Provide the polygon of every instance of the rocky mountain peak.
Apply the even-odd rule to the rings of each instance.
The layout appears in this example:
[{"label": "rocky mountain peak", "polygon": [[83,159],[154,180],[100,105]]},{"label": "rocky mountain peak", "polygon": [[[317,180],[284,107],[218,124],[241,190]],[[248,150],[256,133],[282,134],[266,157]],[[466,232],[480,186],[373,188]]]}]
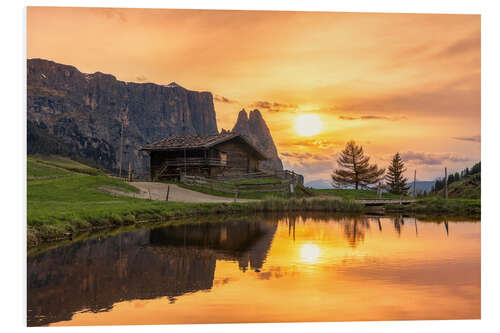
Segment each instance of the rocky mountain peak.
[{"label": "rocky mountain peak", "polygon": [[260,168],[267,170],[283,170],[282,162],[278,155],[271,133],[265,121],[262,116],[261,112],[257,109],[252,110],[248,115],[245,109],[242,109],[239,113],[236,123],[233,128],[232,131],[246,136],[253,144],[267,155],[269,159],[260,163]]},{"label": "rocky mountain peak", "polygon": [[122,124],[124,124],[122,168],[131,162],[135,173],[145,174],[149,167],[147,154],[137,151],[138,146],[172,135],[208,135],[218,133],[212,93],[192,91],[181,87],[174,81],[167,86],[150,83],[125,82],[118,80],[112,75],[99,72],[88,74],[80,72],[76,67],[57,63],[42,59],[27,59],[27,102],[28,138],[43,137],[44,141],[40,139],[28,141],[28,151],[33,154],[63,154],[80,157],[92,161],[106,169],[115,170],[119,168],[119,158]]},{"label": "rocky mountain peak", "polygon": [[169,83],[166,87],[175,88],[184,88],[182,87],[175,82],[173,82]]},{"label": "rocky mountain peak", "polygon": [[239,125],[237,124],[243,125],[247,124],[249,119],[247,113],[245,109],[242,109],[238,114],[237,121],[235,126]]}]

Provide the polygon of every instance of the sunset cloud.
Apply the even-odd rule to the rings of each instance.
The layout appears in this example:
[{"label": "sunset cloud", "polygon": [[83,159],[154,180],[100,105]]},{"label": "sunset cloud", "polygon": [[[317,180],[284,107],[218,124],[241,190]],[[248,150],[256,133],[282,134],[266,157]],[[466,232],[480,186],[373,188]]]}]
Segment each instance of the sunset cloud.
[{"label": "sunset cloud", "polygon": [[438,153],[416,152],[409,151],[407,152],[401,153],[401,158],[405,161],[409,161],[416,162],[416,164],[433,165],[440,165],[445,162],[466,162],[471,160],[470,158],[454,153]]},{"label": "sunset cloud", "polygon": [[230,99],[226,97],[218,95],[215,94],[213,97],[216,102],[231,104],[235,104],[239,102],[238,101]]},{"label": "sunset cloud", "polygon": [[140,75],[136,77],[136,81],[139,82],[145,82],[149,79],[143,75]]},{"label": "sunset cloud", "polygon": [[264,101],[258,101],[249,105],[250,109],[251,108],[263,109],[272,112],[286,112],[295,111],[299,105],[295,104],[290,104],[274,102]]},{"label": "sunset cloud", "polygon": [[437,56],[442,57],[447,57],[445,58],[451,57],[465,53],[470,52],[476,53],[481,47],[481,34],[479,30],[470,35],[453,43],[437,54]]},{"label": "sunset cloud", "polygon": [[475,135],[477,136],[463,137],[454,137],[454,139],[464,141],[468,141],[472,142],[481,143],[481,136],[479,135]]},{"label": "sunset cloud", "polygon": [[403,116],[392,116],[394,117],[375,115],[364,115],[356,117],[357,116],[348,116],[340,115],[338,118],[342,120],[384,120],[397,121],[407,119],[407,117]]}]

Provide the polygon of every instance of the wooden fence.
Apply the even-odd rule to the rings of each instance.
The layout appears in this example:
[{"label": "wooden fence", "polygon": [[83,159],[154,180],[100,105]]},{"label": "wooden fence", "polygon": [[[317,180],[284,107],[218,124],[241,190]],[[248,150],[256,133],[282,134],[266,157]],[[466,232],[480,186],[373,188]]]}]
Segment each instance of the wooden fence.
[{"label": "wooden fence", "polygon": [[234,175],[226,175],[211,177],[211,178],[219,181],[238,180],[247,180],[261,178],[279,178],[283,180],[296,185],[299,184],[303,185],[303,176],[292,171],[286,170],[281,171],[263,171],[251,173],[242,174]]},{"label": "wooden fence", "polygon": [[[200,186],[211,190],[235,194],[237,198],[240,194],[249,193],[276,193],[284,195],[290,193],[292,189],[290,183],[290,181],[284,180],[278,182],[264,183],[233,183],[225,177],[226,181],[213,178],[207,178],[196,176],[181,175],[180,182],[190,185]],[[234,178],[231,180],[244,180],[250,178]]]}]

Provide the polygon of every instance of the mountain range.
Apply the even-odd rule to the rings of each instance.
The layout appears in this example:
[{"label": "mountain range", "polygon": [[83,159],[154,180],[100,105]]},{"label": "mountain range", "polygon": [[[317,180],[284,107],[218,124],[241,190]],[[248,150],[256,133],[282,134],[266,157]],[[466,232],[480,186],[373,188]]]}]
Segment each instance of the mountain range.
[{"label": "mountain range", "polygon": [[[312,180],[305,183],[305,186],[316,189],[326,189],[333,188],[331,184],[331,181],[326,179],[314,179],[316,180]],[[419,191],[424,191],[429,192],[432,188],[435,182],[436,181],[419,181],[417,180],[415,186],[416,184],[416,190]],[[409,182],[409,186],[410,184],[411,186],[410,192],[413,188],[413,182]]]},{"label": "mountain range", "polygon": [[[74,66],[65,65],[42,59],[28,59],[27,64],[27,100],[28,154],[57,154],[85,160],[109,170],[116,171],[120,166],[120,143],[123,139],[122,168],[126,168],[130,162],[136,174],[146,175],[149,167],[149,159],[148,154],[136,151],[138,147],[168,136],[181,135],[209,135],[218,133],[213,96],[210,92],[201,92],[188,90],[173,82],[167,85],[118,81],[113,75],[98,72],[91,74],[82,73]],[[269,157],[269,161],[265,161],[263,167],[267,169],[283,169],[268,127],[258,110],[253,110],[248,117],[243,109],[239,114],[233,130],[245,135]]]}]

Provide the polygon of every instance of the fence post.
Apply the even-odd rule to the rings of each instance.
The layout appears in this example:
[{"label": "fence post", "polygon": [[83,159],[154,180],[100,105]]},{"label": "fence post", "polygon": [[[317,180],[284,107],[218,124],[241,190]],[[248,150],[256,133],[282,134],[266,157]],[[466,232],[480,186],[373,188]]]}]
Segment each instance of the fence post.
[{"label": "fence post", "polygon": [[414,175],[413,188],[414,196],[416,199],[416,170],[415,168]]},{"label": "fence post", "polygon": [[444,185],[445,183],[444,188],[444,193],[445,199],[448,199],[448,182],[447,169],[445,166],[445,176]]},{"label": "fence post", "polygon": [[234,198],[234,202],[236,202],[238,197],[238,191],[239,191],[237,186],[236,185],[235,197]]},{"label": "fence post", "polygon": [[131,182],[132,180],[132,175],[131,162],[129,162],[128,169],[128,182]]},{"label": "fence post", "polygon": [[169,199],[170,185],[168,185],[167,190],[166,197],[166,201],[170,200]]}]

